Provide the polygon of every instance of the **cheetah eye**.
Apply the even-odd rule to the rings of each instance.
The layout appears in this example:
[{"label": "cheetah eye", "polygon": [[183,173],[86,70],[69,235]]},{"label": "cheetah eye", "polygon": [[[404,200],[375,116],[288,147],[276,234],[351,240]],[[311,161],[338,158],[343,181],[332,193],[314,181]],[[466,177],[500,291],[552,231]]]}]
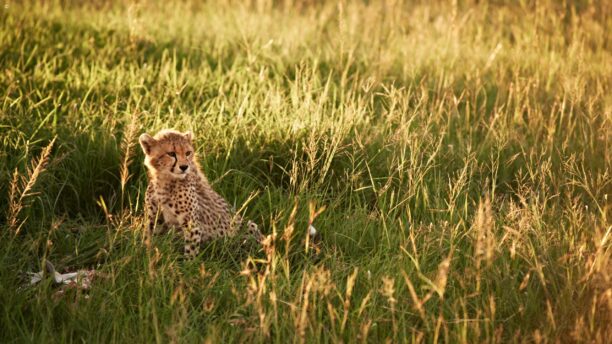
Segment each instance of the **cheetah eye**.
[{"label": "cheetah eye", "polygon": [[191,151],[187,151],[186,154],[186,156],[189,156],[193,153]]},{"label": "cheetah eye", "polygon": [[176,158],[176,153],[174,152],[168,152],[167,154],[172,157],[175,158]]}]

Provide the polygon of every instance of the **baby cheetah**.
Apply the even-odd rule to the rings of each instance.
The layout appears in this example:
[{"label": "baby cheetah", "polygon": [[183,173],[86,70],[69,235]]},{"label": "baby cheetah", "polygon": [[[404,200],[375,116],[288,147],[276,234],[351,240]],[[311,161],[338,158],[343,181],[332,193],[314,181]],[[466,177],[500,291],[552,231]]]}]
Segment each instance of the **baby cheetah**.
[{"label": "baby cheetah", "polygon": [[[177,227],[183,230],[185,241],[185,254],[190,257],[197,255],[202,242],[217,237],[234,235],[243,227],[244,221],[240,215],[234,214],[230,206],[223,197],[214,191],[201,171],[194,152],[191,132],[181,133],[174,130],[162,130],[153,137],[147,134],[140,135],[139,141],[145,154],[145,164],[148,170],[149,182],[145,197],[146,209],[149,222],[149,229],[152,233],[157,222],[165,227]],[[260,242],[262,236],[255,223],[248,221],[245,229]]]}]

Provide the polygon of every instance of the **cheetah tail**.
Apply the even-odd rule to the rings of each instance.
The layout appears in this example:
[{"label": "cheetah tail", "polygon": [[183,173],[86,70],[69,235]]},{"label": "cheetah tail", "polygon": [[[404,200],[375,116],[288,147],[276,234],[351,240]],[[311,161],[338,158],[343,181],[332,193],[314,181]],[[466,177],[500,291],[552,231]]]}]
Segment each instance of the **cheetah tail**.
[{"label": "cheetah tail", "polygon": [[247,223],[247,229],[248,233],[254,237],[261,244],[264,238],[264,237],[257,225],[257,224],[252,221],[249,220]]}]

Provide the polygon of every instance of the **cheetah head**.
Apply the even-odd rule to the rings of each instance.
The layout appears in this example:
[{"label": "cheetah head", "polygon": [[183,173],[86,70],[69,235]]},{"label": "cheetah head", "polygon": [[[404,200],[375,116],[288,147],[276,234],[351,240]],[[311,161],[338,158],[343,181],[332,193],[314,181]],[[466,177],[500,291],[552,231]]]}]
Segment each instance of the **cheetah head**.
[{"label": "cheetah head", "polygon": [[145,133],[140,136],[139,141],[145,155],[145,164],[153,177],[178,178],[183,178],[188,174],[196,170],[194,156],[194,151],[192,141],[192,134],[190,131],[183,133],[173,130],[167,129],[159,132],[153,137]]}]

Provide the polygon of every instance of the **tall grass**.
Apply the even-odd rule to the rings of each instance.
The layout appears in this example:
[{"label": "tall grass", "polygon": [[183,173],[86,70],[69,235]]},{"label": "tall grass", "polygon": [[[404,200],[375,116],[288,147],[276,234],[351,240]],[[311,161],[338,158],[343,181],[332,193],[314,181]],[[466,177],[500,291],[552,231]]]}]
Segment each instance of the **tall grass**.
[{"label": "tall grass", "polygon": [[[0,342],[39,342],[202,342],[251,341],[260,342],[607,342],[612,336],[611,202],[612,184],[611,9],[606,1],[557,2],[429,1],[314,2],[266,0],[246,2],[151,1],[81,2],[76,1],[6,2],[0,13],[0,215]],[[169,127],[193,130],[203,169],[217,190],[261,227],[267,237],[262,247],[230,238],[209,243],[195,261],[182,260],[179,239],[171,235],[144,236],[142,208],[146,179],[135,137]],[[28,288],[24,273],[42,270],[47,259],[60,271],[87,268],[101,271],[90,290],[70,289],[60,295],[49,280]],[[310,224],[321,234],[322,241],[309,242]]]}]

